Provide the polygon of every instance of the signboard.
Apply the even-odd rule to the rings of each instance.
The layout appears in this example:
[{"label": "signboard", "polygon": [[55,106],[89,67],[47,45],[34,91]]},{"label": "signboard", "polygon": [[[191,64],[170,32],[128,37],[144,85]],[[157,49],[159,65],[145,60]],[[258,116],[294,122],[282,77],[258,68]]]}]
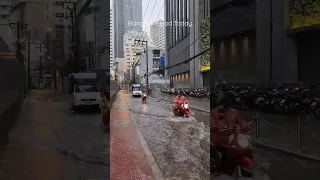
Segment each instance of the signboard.
[{"label": "signboard", "polygon": [[316,1],[308,0],[310,1],[302,0],[295,0],[294,3],[294,7],[293,7],[291,15],[292,19],[291,25],[291,29],[294,29],[306,27],[314,25],[320,24],[320,1]]},{"label": "signboard", "polygon": [[16,57],[14,53],[10,52],[0,52],[0,58],[7,59],[16,59]]},{"label": "signboard", "polygon": [[165,66],[165,56],[161,56],[160,59],[160,66]]}]

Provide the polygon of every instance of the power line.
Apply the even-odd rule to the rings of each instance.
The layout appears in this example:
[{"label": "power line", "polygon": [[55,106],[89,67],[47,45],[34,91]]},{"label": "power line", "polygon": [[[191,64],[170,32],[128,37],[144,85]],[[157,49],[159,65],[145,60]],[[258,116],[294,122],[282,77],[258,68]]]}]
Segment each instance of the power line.
[{"label": "power line", "polygon": [[[170,69],[181,65],[184,64],[188,63],[192,60],[202,55],[210,50],[210,48],[207,49],[203,51],[204,52],[199,53],[196,55],[192,57],[187,59],[187,60],[181,62],[167,67],[164,67],[162,70],[166,69]],[[153,73],[148,74],[148,76],[152,74],[155,74],[160,72],[161,70],[157,70],[155,71],[151,72]]]},{"label": "power line", "polygon": [[[155,7],[157,4],[158,0],[156,0],[156,2],[154,6],[151,14],[148,21],[147,25],[149,24],[151,17],[154,11]],[[146,27],[147,27],[148,26],[146,26]]]},{"label": "power line", "polygon": [[[194,57],[188,59],[180,63],[178,63],[169,68],[163,68],[166,69],[170,69],[174,67],[178,67],[177,66],[185,64],[189,62],[195,58],[207,52],[210,48],[209,49],[204,51],[204,52],[199,53],[199,54],[194,56]],[[179,55],[174,58],[176,59],[182,54],[192,45],[199,39],[206,35],[210,35],[210,31],[208,32],[204,34],[203,34],[197,38],[182,51],[178,54]],[[197,26],[194,28],[196,28],[201,25],[200,18],[200,17],[204,11],[202,11],[202,12],[198,14],[198,18],[196,19],[199,19],[195,22],[198,22]]]},{"label": "power line", "polygon": [[142,19],[142,23],[143,22],[148,8],[149,6],[150,0],[149,0],[147,6],[145,13]]},{"label": "power line", "polygon": [[[247,12],[244,12],[236,7],[230,4],[225,5],[228,6],[232,8],[238,12],[239,13],[246,16],[247,17],[232,19],[213,19],[214,21],[221,22],[226,22],[235,21],[244,20],[252,18],[259,19],[270,19],[279,18],[283,18],[284,15],[291,15],[291,12],[287,12],[282,14],[278,16],[272,16],[272,13],[271,16],[265,17],[260,17],[256,15],[245,13]],[[256,4],[259,4],[267,0],[256,0]],[[265,8],[264,9],[269,11],[271,9]]]}]

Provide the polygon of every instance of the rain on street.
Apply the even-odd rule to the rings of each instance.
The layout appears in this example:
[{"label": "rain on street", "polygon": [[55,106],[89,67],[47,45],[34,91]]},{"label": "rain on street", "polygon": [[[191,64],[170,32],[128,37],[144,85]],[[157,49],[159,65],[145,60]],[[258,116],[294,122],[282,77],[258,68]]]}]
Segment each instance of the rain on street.
[{"label": "rain on street", "polygon": [[124,96],[132,119],[136,121],[140,130],[144,137],[154,158],[158,165],[165,179],[209,179],[210,175],[209,156],[210,145],[209,138],[209,117],[207,113],[192,111],[191,109],[191,116],[188,118],[184,118],[174,117],[170,103],[159,101],[156,99],[148,98],[147,103],[142,105],[141,98],[133,98],[131,94],[123,91],[118,94],[118,96]]}]

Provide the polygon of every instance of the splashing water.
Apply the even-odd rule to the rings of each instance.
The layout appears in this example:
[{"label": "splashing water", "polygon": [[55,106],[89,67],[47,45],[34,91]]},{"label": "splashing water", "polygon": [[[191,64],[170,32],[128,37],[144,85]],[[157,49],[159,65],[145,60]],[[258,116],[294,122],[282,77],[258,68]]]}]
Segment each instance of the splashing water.
[{"label": "splashing water", "polygon": [[190,116],[189,118],[183,117],[178,117],[173,115],[169,117],[168,116],[168,121],[179,122],[189,122],[196,121],[195,118]]}]

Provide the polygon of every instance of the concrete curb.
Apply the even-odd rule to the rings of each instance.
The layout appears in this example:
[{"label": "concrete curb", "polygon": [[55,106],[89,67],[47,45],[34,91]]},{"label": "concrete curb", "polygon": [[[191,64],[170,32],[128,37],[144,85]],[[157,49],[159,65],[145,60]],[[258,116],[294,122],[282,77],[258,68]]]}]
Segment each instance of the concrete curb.
[{"label": "concrete curb", "polygon": [[[192,109],[193,109],[204,112],[209,113],[210,113],[210,111],[201,109],[193,106],[188,106]],[[172,102],[171,101],[163,99],[159,99],[160,100],[168,102]],[[154,99],[158,99],[156,98],[152,97]]]},{"label": "concrete curb", "polygon": [[252,142],[254,146],[259,147],[265,149],[270,149],[270,150],[279,152],[290,156],[294,156],[294,157],[307,160],[316,162],[320,162],[320,158],[305,154],[306,153],[301,152],[297,152],[289,150],[282,148],[277,147],[267,144],[264,143],[260,141],[254,141],[256,142]]},{"label": "concrete curb", "polygon": [[135,120],[134,122],[136,130],[137,133],[143,149],[145,153],[146,158],[149,166],[151,169],[153,176],[155,180],[160,180],[164,179],[163,176],[161,169],[160,169],[158,164],[156,160],[150,149],[148,144],[145,139],[144,136],[140,130],[140,128]]}]

